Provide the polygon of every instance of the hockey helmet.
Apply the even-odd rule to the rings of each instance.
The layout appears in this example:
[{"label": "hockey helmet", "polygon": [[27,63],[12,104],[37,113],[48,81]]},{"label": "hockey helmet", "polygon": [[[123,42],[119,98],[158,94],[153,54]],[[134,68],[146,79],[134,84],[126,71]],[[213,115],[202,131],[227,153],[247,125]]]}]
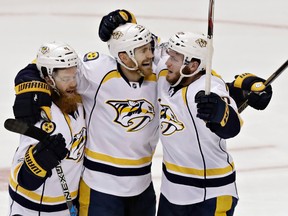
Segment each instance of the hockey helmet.
[{"label": "hockey helmet", "polygon": [[40,72],[40,76],[43,78],[47,76],[52,77],[53,72],[55,68],[67,68],[75,66],[79,65],[78,64],[78,56],[74,49],[69,46],[68,44],[61,42],[57,42],[53,41],[55,42],[46,43],[42,45],[38,51],[37,55],[36,62],[37,67]]},{"label": "hockey helmet", "polygon": [[167,48],[175,51],[179,53],[184,55],[183,65],[184,65],[188,64],[191,60],[193,58],[199,59],[201,61],[199,67],[198,66],[198,71],[205,70],[206,68],[207,43],[207,39],[205,35],[203,34],[199,34],[187,32],[179,32],[175,34],[169,39]]},{"label": "hockey helmet", "polygon": [[144,26],[132,23],[127,23],[125,24],[120,26],[116,28],[113,32],[111,37],[109,41],[107,41],[109,50],[111,54],[117,61],[119,63],[125,67],[127,67],[120,59],[118,55],[121,52],[126,52],[131,59],[133,60],[136,65],[136,68],[129,68],[127,69],[135,69],[138,67],[137,63],[135,59],[135,48],[137,48],[147,44],[151,42],[152,40],[152,35],[149,30],[145,27]]}]

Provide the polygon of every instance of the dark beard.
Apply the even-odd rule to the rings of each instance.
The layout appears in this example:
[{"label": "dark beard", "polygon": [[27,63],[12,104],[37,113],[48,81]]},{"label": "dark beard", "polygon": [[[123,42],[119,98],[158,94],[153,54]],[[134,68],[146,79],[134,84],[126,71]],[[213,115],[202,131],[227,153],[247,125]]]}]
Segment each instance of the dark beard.
[{"label": "dark beard", "polygon": [[72,113],[76,111],[78,107],[77,104],[82,102],[81,96],[77,93],[76,93],[74,97],[66,97],[64,94],[63,96],[60,92],[60,96],[55,92],[53,90],[51,97],[52,97],[52,101],[57,105],[62,112],[68,114]]}]

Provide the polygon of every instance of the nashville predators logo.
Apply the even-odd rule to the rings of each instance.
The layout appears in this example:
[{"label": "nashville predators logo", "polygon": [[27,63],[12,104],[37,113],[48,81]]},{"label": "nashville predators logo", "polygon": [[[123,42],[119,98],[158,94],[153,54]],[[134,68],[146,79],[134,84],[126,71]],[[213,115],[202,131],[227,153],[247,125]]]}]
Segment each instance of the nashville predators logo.
[{"label": "nashville predators logo", "polygon": [[196,43],[197,44],[202,48],[207,46],[207,41],[201,38],[199,38],[195,41]]},{"label": "nashville predators logo", "polygon": [[117,31],[112,33],[112,38],[116,40],[117,40],[124,35],[123,34],[121,31]]},{"label": "nashville predators logo", "polygon": [[110,105],[116,110],[117,114],[116,118],[113,121],[121,125],[126,128],[128,132],[134,132],[140,130],[145,127],[148,123],[152,121],[155,115],[155,113],[153,105],[149,102],[144,99],[143,99],[138,100],[115,101],[112,100],[105,102]]},{"label": "nashville predators logo", "polygon": [[161,126],[161,133],[164,135],[170,135],[177,131],[180,131],[184,129],[184,124],[180,121],[179,121],[174,113],[170,107],[166,105],[161,104],[160,118]]},{"label": "nashville predators logo", "polygon": [[43,54],[47,54],[46,53],[50,52],[50,51],[49,47],[45,46],[43,46],[40,48],[40,52]]},{"label": "nashville predators logo", "polygon": [[67,159],[69,159],[77,161],[83,160],[82,159],[84,155],[84,149],[87,138],[87,130],[86,128],[82,128],[82,129],[79,133],[75,134],[73,138],[70,143],[69,156],[68,154]]}]

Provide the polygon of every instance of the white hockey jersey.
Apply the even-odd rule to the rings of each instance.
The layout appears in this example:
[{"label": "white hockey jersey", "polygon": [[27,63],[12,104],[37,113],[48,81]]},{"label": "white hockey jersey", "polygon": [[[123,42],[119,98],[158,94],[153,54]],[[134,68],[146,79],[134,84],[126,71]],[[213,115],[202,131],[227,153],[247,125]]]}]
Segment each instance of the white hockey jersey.
[{"label": "white hockey jersey", "polygon": [[[210,131],[210,129],[206,127],[205,122],[196,116],[197,112],[197,105],[194,101],[195,95],[205,87],[205,74],[200,78],[188,86],[177,90],[172,88],[166,80],[167,68],[162,61],[157,68],[158,74],[158,90],[160,106],[160,125],[161,129],[160,136],[163,147],[163,171],[161,189],[161,193],[172,203],[180,205],[184,205],[196,203],[215,197],[223,195],[231,195],[238,198],[235,182],[235,172],[233,159],[227,151],[226,146],[226,141]],[[216,76],[211,76],[211,91],[221,96],[230,98],[231,104],[234,110],[237,110],[236,105],[226,89],[224,81]]]},{"label": "white hockey jersey", "polygon": [[[25,153],[30,146],[38,143],[39,141],[21,134],[20,140],[20,144],[16,151],[13,160],[11,171],[9,186],[10,201],[9,202],[10,211],[9,215],[18,215],[41,216],[49,215],[58,216],[70,215],[67,206],[63,193],[60,181],[55,168],[52,171],[52,176],[46,179],[44,183],[37,189],[33,191],[27,190],[20,186],[17,181],[17,176],[24,160]],[[73,116],[71,115],[63,114],[59,108],[52,102],[51,110],[52,120],[55,124],[42,121],[39,122],[35,125],[52,134],[61,133],[65,139],[67,148],[69,152],[65,159],[61,160],[61,164],[72,200],[76,199],[78,192],[78,187],[83,166],[84,150],[86,139],[86,126],[84,118],[84,111],[83,106],[79,104],[78,109]]]},{"label": "white hockey jersey", "polygon": [[119,196],[132,196],[140,194],[148,187],[151,182],[151,164],[152,158],[158,139],[158,112],[156,90],[157,90],[155,73],[139,82],[130,82],[118,71],[115,59],[109,56],[96,53],[85,54],[83,63],[80,66],[78,87],[78,91],[81,95],[86,113],[88,136],[85,153],[83,179],[88,186],[93,189],[101,192]]}]

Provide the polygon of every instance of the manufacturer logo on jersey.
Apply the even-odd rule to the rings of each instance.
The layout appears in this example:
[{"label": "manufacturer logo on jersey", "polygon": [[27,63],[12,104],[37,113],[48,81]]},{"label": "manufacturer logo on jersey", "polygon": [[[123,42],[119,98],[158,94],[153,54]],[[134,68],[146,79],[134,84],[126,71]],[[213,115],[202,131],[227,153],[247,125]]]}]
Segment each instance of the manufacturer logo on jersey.
[{"label": "manufacturer logo on jersey", "polygon": [[170,135],[177,131],[180,131],[184,129],[184,124],[180,121],[179,121],[174,113],[171,108],[167,105],[160,104],[161,106],[160,116],[161,128],[161,133],[164,135]]},{"label": "manufacturer logo on jersey", "polygon": [[75,134],[71,142],[70,143],[69,156],[68,154],[67,159],[70,159],[79,161],[83,158],[84,154],[84,149],[87,138],[87,130],[86,128],[82,128],[82,129],[79,133]]},{"label": "manufacturer logo on jersey", "polygon": [[42,121],[41,128],[42,130],[50,134],[53,133],[56,127],[55,123],[53,122],[48,121],[44,121],[43,123]]},{"label": "manufacturer logo on jersey", "polygon": [[116,110],[117,114],[116,118],[113,121],[121,125],[126,128],[128,132],[134,132],[140,130],[145,127],[148,123],[152,121],[155,115],[155,113],[153,105],[149,102],[144,99],[140,99],[142,100],[136,100],[116,101],[112,100],[105,102],[110,105]]}]

